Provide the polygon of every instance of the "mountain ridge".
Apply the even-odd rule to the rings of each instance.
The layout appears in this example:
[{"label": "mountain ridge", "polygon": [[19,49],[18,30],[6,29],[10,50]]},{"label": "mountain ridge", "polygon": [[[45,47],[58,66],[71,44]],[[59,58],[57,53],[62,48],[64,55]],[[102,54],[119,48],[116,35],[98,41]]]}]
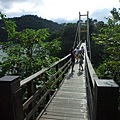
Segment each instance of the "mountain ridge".
[{"label": "mountain ridge", "polygon": [[[20,17],[8,18],[8,20],[10,20],[14,21],[17,26],[16,30],[19,32],[19,31],[23,31],[22,30],[27,28],[36,30],[46,28],[48,28],[50,33],[60,29],[62,26],[62,24],[58,24],[57,22],[53,22],[52,20],[43,19],[42,17],[38,17],[37,15],[24,15]],[[3,29],[4,25],[3,21],[1,19],[0,22],[0,41],[2,41],[2,42],[7,40],[7,34],[5,30]]]}]

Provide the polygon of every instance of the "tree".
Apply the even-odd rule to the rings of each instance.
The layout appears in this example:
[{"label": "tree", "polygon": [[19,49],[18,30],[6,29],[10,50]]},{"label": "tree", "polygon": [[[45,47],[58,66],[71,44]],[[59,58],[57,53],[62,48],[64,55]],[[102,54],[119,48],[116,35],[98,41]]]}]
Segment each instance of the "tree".
[{"label": "tree", "polygon": [[[73,46],[75,39],[76,32],[77,26],[77,24],[75,23],[67,23],[64,27],[62,37],[62,46],[61,44],[62,52],[65,56],[66,55],[70,53],[70,51],[69,51]],[[63,53],[63,51],[66,51],[66,53]]]},{"label": "tree", "polygon": [[107,23],[104,27],[100,29],[100,33],[99,34],[94,36],[93,38],[97,44],[104,46],[103,50],[104,54],[104,60],[103,64],[102,64],[98,67],[97,72],[100,78],[111,78],[117,81],[117,82],[120,81],[120,75],[119,77],[120,69],[120,60],[119,62],[120,58],[120,26],[119,21],[120,15],[119,11],[117,11],[114,7],[113,10],[111,12],[111,16],[107,18],[108,22]]},{"label": "tree", "polygon": [[23,78],[28,76],[40,70],[45,67],[49,66],[49,65],[59,59],[56,57],[51,56],[51,52],[57,53],[61,48],[60,47],[60,42],[56,39],[53,40],[49,42],[46,39],[51,35],[48,33],[48,29],[41,29],[37,30],[29,29],[25,29],[19,32],[16,31],[16,25],[13,21],[6,19],[4,15],[1,12],[1,17],[5,24],[5,28],[8,34],[8,38],[7,42],[1,42],[2,48],[2,49],[6,54],[7,52],[7,56],[3,58],[3,63],[2,61],[0,65],[1,71],[1,76],[6,75],[4,74],[14,75],[18,75],[22,77]]}]

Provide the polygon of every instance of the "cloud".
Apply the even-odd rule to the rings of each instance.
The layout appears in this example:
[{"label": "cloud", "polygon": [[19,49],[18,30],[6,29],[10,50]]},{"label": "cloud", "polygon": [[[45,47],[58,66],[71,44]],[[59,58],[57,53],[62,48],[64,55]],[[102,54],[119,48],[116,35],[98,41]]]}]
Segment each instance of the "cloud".
[{"label": "cloud", "polygon": [[108,17],[112,14],[110,14],[111,9],[105,8],[103,9],[97,9],[91,13],[93,14],[89,15],[92,17],[90,18],[96,19],[100,21],[106,21],[106,19],[104,19]]},{"label": "cloud", "polygon": [[75,23],[79,20],[77,19],[71,20],[67,20],[63,18],[59,18],[55,19],[52,19],[53,21],[59,23],[57,24],[66,23]]},{"label": "cloud", "polygon": [[[120,6],[120,2],[117,0],[80,0],[0,0],[0,11],[8,17],[18,17],[24,15],[30,14],[32,15],[36,15],[43,18],[50,20],[54,20],[59,22],[62,21],[69,21],[71,22],[76,20],[76,23],[79,18],[79,12],[81,12],[81,14],[87,14],[87,12],[88,10],[90,15],[90,19],[91,17],[99,19],[104,19],[104,17],[108,16],[110,9],[112,9],[114,7],[118,7]],[[85,19],[87,18],[82,18]]]},{"label": "cloud", "polygon": [[19,0],[0,0],[0,6],[2,6],[2,8],[6,10],[12,8],[12,5],[15,3],[19,3],[21,1]]},{"label": "cloud", "polygon": [[9,17],[16,17],[21,16],[27,14],[37,14],[35,15],[39,14],[37,12],[38,9],[35,9],[42,6],[43,4],[43,0],[34,0],[34,3],[33,0],[1,0],[0,3],[0,11]]}]

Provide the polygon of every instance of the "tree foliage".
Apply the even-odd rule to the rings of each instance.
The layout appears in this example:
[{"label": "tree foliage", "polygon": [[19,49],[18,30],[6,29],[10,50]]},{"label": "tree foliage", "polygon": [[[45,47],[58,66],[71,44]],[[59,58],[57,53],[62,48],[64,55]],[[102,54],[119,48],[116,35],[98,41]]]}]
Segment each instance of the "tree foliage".
[{"label": "tree foliage", "polygon": [[74,42],[75,38],[76,31],[77,27],[77,24],[75,23],[66,23],[62,24],[62,25],[61,29],[52,33],[48,39],[50,42],[52,39],[56,39],[57,38],[60,42],[61,40],[61,51],[56,55],[59,56],[61,58],[69,54],[71,47],[73,47]]},{"label": "tree foliage", "polygon": [[2,50],[8,55],[5,57],[3,57],[3,59],[0,65],[1,71],[1,76],[6,75],[4,74],[11,75],[18,75],[22,77],[23,78],[28,76],[42,69],[43,68],[48,66],[57,60],[58,60],[58,58],[51,55],[51,52],[56,53],[61,49],[60,46],[60,42],[56,39],[49,41],[47,41],[47,39],[50,35],[48,31],[48,29],[40,29],[36,30],[30,29],[25,29],[19,32],[16,31],[16,25],[13,21],[6,19],[4,15],[1,12],[1,17],[5,24],[5,26],[4,27],[7,32],[8,36],[8,38],[7,42],[1,42],[2,48]]},{"label": "tree foliage", "polygon": [[111,78],[117,81],[120,81],[120,74],[119,76],[120,70],[120,13],[118,9],[118,12],[116,8],[112,8],[114,9],[109,12],[111,12],[111,16],[107,18],[108,21],[106,25],[100,29],[100,33],[95,35],[94,33],[93,39],[95,40],[96,44],[103,46],[103,47],[104,57],[103,55],[104,60],[103,64],[102,64],[98,67],[97,72],[100,78]]}]

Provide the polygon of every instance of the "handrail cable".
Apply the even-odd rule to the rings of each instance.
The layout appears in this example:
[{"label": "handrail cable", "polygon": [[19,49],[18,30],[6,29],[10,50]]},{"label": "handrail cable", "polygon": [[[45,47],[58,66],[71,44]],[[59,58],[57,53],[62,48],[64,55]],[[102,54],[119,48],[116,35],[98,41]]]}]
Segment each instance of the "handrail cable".
[{"label": "handrail cable", "polygon": [[90,40],[89,27],[89,15],[88,17],[89,13],[87,10],[87,42],[89,54],[90,61],[91,59],[91,51]]},{"label": "handrail cable", "polygon": [[79,11],[79,21],[77,27],[75,38],[73,46],[74,49],[75,47],[75,45],[77,41],[77,34],[78,36],[78,43],[77,43],[79,47],[80,41],[80,24],[81,16]]}]

